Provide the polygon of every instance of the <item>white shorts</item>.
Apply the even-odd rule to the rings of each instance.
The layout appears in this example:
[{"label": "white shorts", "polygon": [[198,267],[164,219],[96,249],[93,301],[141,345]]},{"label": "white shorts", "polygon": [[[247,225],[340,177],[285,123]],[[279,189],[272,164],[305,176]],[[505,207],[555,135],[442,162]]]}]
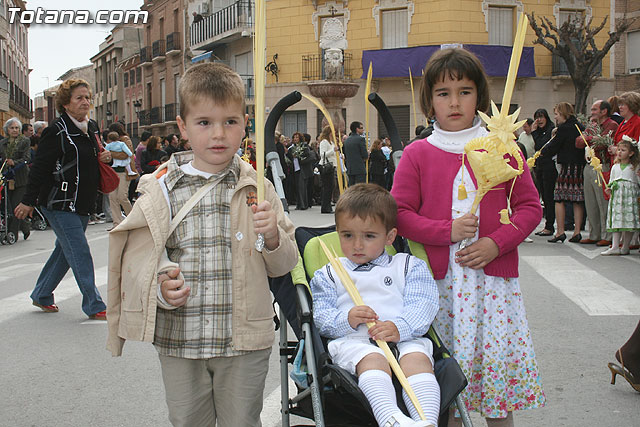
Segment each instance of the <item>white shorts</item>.
[{"label": "white shorts", "polygon": [[[385,357],[383,350],[370,342],[368,337],[358,336],[347,336],[330,341],[328,345],[328,350],[333,363],[348,371],[354,376],[356,373],[356,365],[366,356],[373,353],[377,353]],[[407,354],[417,352],[425,354],[430,360],[433,367],[434,362],[432,356],[433,352],[433,344],[428,338],[420,337],[405,341],[397,344],[400,359]]]}]

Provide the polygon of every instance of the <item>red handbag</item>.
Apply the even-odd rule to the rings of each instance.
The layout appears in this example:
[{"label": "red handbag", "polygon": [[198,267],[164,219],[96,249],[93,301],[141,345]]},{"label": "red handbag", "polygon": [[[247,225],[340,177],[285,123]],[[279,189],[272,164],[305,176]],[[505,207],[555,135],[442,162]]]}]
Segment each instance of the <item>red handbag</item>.
[{"label": "red handbag", "polygon": [[[101,193],[106,194],[110,193],[114,191],[118,188],[119,184],[119,178],[118,176],[111,166],[99,160],[99,154],[98,156],[98,161],[100,177],[98,189]],[[105,150],[101,143],[96,136],[96,143],[98,147],[98,153],[101,153]]]}]

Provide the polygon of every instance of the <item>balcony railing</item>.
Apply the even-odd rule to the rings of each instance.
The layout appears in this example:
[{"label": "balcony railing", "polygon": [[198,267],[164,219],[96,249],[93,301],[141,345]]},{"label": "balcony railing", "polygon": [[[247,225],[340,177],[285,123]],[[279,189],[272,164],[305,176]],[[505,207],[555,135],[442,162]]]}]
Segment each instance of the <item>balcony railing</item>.
[{"label": "balcony railing", "polygon": [[191,46],[197,45],[220,35],[236,29],[249,28],[253,25],[252,6],[251,2],[247,0],[242,0],[235,3],[208,16],[203,18],[201,21],[191,24],[190,29],[190,40]]},{"label": "balcony railing", "polygon": [[[325,63],[323,54],[314,54],[310,55],[302,55],[302,80],[324,80],[327,78],[324,64]],[[351,67],[352,55],[351,53],[343,52],[342,76],[344,80],[352,80],[352,71]]]},{"label": "balcony railing", "polygon": [[138,118],[140,126],[148,126],[152,124],[151,122],[150,111],[148,110],[142,110],[138,112]]},{"label": "balcony railing", "polygon": [[152,58],[154,59],[160,57],[164,57],[165,55],[165,40],[158,40],[152,43]]},{"label": "balcony railing", "polygon": [[148,126],[158,124],[162,124],[166,122],[176,122],[176,116],[179,115],[179,103],[171,103],[173,104],[168,104],[163,107],[154,107],[148,110],[141,110],[138,114],[138,118],[141,126]]},{"label": "balcony railing", "polygon": [[152,60],[151,55],[151,47],[147,46],[140,49],[140,63],[142,64],[153,61]]},{"label": "balcony railing", "polygon": [[166,36],[166,48],[167,54],[169,54],[174,51],[179,51],[180,49],[180,44],[179,33],[177,32],[173,32],[175,33],[171,33]]},{"label": "balcony railing", "polygon": [[16,85],[13,81],[9,80],[8,90],[9,94],[9,101],[13,103],[14,105],[23,109],[29,112],[31,108],[29,96]]},{"label": "balcony railing", "polygon": [[240,75],[245,85],[245,97],[248,99],[253,99],[255,91],[254,86],[254,79],[253,75]]},{"label": "balcony railing", "polygon": [[168,122],[171,121],[176,121],[176,116],[179,115],[179,104],[175,103],[171,104],[168,104],[164,106],[164,120]]}]

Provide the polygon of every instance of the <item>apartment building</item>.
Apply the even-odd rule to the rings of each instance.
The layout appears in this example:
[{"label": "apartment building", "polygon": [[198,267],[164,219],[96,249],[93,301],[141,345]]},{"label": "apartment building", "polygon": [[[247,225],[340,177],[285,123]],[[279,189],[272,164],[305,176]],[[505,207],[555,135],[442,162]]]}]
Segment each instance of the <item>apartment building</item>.
[{"label": "apartment building", "polygon": [[[267,2],[267,57],[269,61],[277,54],[277,74],[267,74],[267,105],[273,105],[282,97],[294,90],[309,93],[309,84],[323,80],[323,51],[319,44],[324,22],[330,18],[338,18],[343,26],[347,46],[344,50],[344,79],[360,85],[357,94],[343,102],[343,115],[347,124],[353,120],[364,121],[365,114],[364,99],[366,72],[369,62],[373,68],[373,88],[389,106],[399,128],[402,140],[410,140],[416,125],[425,123],[417,99],[412,103],[409,68],[412,74],[417,98],[421,72],[431,54],[444,45],[459,45],[472,51],[478,56],[489,74],[491,99],[500,104],[518,18],[521,12],[534,12],[538,16],[546,16],[559,25],[573,15],[586,15],[598,23],[611,12],[611,0],[435,0],[431,1],[405,0],[351,0],[334,1],[312,0],[272,0]],[[533,44],[534,32],[529,28],[511,109],[522,107],[521,118],[530,117],[537,108],[545,108],[550,111],[560,101],[574,102],[574,89],[563,60],[552,56],[545,48]],[[315,106],[303,99],[283,115],[279,129],[290,135],[294,129],[315,135],[320,131],[322,116]],[[610,66],[610,54],[602,63],[602,76],[591,91],[590,99],[604,98],[614,92],[613,71]],[[372,136],[385,136],[386,130],[372,108],[370,129]],[[600,47],[608,36],[604,30],[596,39]]]},{"label": "apartment building", "polygon": [[615,71],[615,91],[617,95],[629,91],[640,91],[640,0],[612,0],[612,11],[615,10],[615,17],[616,21],[620,19],[636,19],[632,25],[621,38],[619,42],[615,47],[614,55]]},{"label": "apartment building", "polygon": [[137,70],[135,88],[139,89],[142,95],[140,109],[138,116],[139,131],[149,130],[153,135],[164,136],[171,133],[178,133],[176,117],[179,113],[179,105],[178,90],[180,79],[183,74],[189,60],[188,53],[184,48],[185,32],[188,16],[186,5],[186,0],[146,0],[141,9],[149,12],[149,19],[144,28],[143,44],[139,51],[139,62],[142,68],[141,82],[137,81]]},{"label": "apartment building", "polygon": [[11,7],[18,7],[25,11],[25,2],[21,0],[0,0],[0,119],[2,124],[11,117],[17,117],[24,123],[28,123],[33,116],[32,112],[33,108],[29,93],[28,41],[28,25],[17,22],[12,24],[8,22],[9,14],[7,10]]},{"label": "apartment building", "polygon": [[98,53],[90,58],[93,65],[94,83],[93,88],[94,96],[95,118],[101,128],[107,128],[112,122],[119,121],[125,123],[132,122],[135,118],[130,110],[123,101],[125,97],[124,72],[121,66],[123,59],[128,58],[137,53],[143,45],[143,29],[137,25],[123,24],[116,26],[100,45]]},{"label": "apartment building", "polygon": [[252,38],[254,21],[253,16],[254,1],[245,0],[210,0],[206,1],[198,0],[191,0],[188,7],[189,15],[189,45],[192,55],[191,64],[202,62],[221,62],[231,67],[240,75],[245,84],[247,111],[250,117],[249,130],[253,133],[254,117],[254,97],[253,42]]}]

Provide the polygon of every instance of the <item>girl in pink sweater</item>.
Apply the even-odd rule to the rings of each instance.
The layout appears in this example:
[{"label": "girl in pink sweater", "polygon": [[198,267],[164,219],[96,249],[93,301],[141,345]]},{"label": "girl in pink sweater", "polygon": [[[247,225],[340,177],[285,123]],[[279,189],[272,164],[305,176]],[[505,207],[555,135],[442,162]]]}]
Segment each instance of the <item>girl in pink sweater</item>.
[{"label": "girl in pink sweater", "polygon": [[[462,164],[465,143],[487,134],[476,114],[477,110],[486,111],[489,106],[488,82],[482,66],[476,57],[462,49],[446,49],[434,54],[425,67],[421,92],[421,107],[426,117],[436,117],[433,134],[424,140],[416,141],[406,148],[395,174],[392,193],[398,204],[398,230],[401,235],[424,246],[440,293],[440,309],[434,323],[446,344],[459,362],[469,381],[464,396],[468,409],[480,412],[490,426],[513,426],[512,411],[543,406],[545,399],[541,384],[519,284],[517,247],[539,224],[542,214],[537,192],[525,162],[523,174],[516,178],[510,201],[512,225],[500,224],[499,211],[507,207],[507,198],[512,185],[511,181],[497,186],[482,199],[477,216],[469,214],[476,189],[475,177],[465,157]],[[474,243],[459,251],[459,242],[466,238],[472,238]],[[450,417],[453,425],[461,425]]]}]

